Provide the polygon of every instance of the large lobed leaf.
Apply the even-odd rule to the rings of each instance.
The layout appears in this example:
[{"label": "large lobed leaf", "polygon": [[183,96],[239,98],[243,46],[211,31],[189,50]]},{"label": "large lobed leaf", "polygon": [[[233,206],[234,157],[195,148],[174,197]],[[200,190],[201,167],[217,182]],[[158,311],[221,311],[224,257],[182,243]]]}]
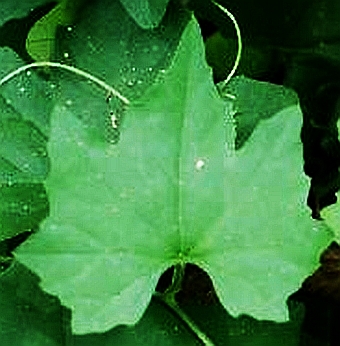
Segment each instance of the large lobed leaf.
[{"label": "large lobed leaf", "polygon": [[159,277],[166,268],[178,262],[192,262],[205,269],[211,277],[222,304],[233,314],[248,313],[258,318],[284,320],[288,318],[284,300],[317,265],[319,253],[333,237],[323,229],[315,229],[304,204],[304,197],[308,185],[301,168],[301,146],[298,140],[301,115],[297,108],[290,108],[261,123],[235,157],[227,158],[224,151],[225,131],[223,124],[224,105],[213,84],[210,71],[204,59],[204,46],[196,23],[193,19],[185,29],[172,65],[161,80],[150,88],[138,102],[133,102],[126,111],[121,128],[121,138],[117,145],[108,144],[102,135],[89,134],[85,124],[67,109],[58,107],[52,115],[48,151],[51,161],[51,168],[46,184],[50,205],[50,216],[42,223],[40,232],[34,235],[15,252],[18,259],[40,275],[45,290],[60,297],[61,302],[73,310],[72,328],[75,333],[103,332],[119,324],[132,324],[138,321],[148,305]]}]

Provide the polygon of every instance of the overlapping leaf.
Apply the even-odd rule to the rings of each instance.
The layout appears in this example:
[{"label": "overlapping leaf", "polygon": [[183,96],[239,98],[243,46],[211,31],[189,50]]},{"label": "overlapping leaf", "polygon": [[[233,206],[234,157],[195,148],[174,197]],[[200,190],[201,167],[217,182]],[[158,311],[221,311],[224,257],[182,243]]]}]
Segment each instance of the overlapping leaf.
[{"label": "overlapping leaf", "polygon": [[167,5],[169,0],[121,0],[121,2],[132,18],[144,29],[150,29],[156,27],[160,22],[166,10]]},{"label": "overlapping leaf", "polygon": [[45,190],[42,183],[47,174],[48,168],[48,161],[46,153],[46,140],[40,131],[29,121],[24,121],[20,118],[16,118],[16,114],[12,108],[12,113],[6,114],[6,108],[4,105],[0,125],[0,241],[14,236],[27,230],[37,227],[40,221],[46,216],[47,208],[47,198]]}]

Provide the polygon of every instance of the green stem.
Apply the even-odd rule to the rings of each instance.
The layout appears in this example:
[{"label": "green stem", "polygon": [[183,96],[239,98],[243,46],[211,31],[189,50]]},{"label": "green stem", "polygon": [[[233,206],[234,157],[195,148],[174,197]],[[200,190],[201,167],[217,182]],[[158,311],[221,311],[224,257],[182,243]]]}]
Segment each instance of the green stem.
[{"label": "green stem", "polygon": [[205,346],[215,346],[214,344],[207,335],[202,332],[194,321],[179,307],[176,301],[173,301],[172,297],[169,298],[166,294],[167,293],[163,293],[155,292],[154,295],[156,298],[172,310],[189,328],[202,343]]},{"label": "green stem", "polygon": [[182,287],[182,282],[184,277],[185,267],[185,263],[179,263],[175,265],[173,277],[171,286],[163,293],[155,292],[154,296],[173,311],[189,328],[195,335],[203,344],[205,346],[214,346],[213,342],[209,338],[209,337],[202,332],[196,324],[178,305],[175,298],[176,293],[180,291]]},{"label": "green stem", "polygon": [[185,267],[185,263],[177,263],[174,268],[174,271],[172,279],[172,284],[168,287],[164,293],[164,296],[169,300],[173,300],[171,301],[175,302],[175,297],[176,293],[180,291],[182,287],[182,283],[184,275]]}]

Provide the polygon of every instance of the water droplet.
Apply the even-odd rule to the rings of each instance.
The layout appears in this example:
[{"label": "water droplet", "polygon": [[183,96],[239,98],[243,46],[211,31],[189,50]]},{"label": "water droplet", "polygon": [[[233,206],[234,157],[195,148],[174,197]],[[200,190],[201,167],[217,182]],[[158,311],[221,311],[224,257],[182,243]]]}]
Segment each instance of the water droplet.
[{"label": "water droplet", "polygon": [[26,88],[22,87],[18,90],[23,93],[25,90],[25,89]]},{"label": "water droplet", "polygon": [[71,106],[73,104],[72,100],[68,99],[68,101],[67,99],[65,103],[67,106]]},{"label": "water droplet", "polygon": [[134,84],[135,86],[136,80],[132,79],[130,80],[126,83],[126,84],[131,87],[132,87]]},{"label": "water droplet", "polygon": [[65,52],[64,54],[64,58],[68,58],[69,57],[69,53]]},{"label": "water droplet", "polygon": [[195,166],[197,170],[201,170],[205,164],[205,163],[202,159],[198,159],[200,160],[197,160]]},{"label": "water droplet", "polygon": [[111,126],[116,129],[118,128],[118,117],[117,119],[116,115],[113,114],[111,117]]},{"label": "water droplet", "polygon": [[153,69],[154,68],[150,67],[148,69],[149,72],[153,71]]},{"label": "water droplet", "polygon": [[136,67],[132,67],[131,69],[134,73],[136,71]]},{"label": "water droplet", "polygon": [[70,26],[68,26],[67,28],[67,32],[68,30],[69,32],[73,30],[74,29]]}]

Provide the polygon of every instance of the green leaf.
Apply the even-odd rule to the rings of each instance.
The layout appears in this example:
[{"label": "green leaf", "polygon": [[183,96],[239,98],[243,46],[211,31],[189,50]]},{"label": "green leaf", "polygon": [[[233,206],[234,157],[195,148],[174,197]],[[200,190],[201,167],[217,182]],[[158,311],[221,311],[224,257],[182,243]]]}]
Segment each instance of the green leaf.
[{"label": "green leaf", "polygon": [[48,202],[45,190],[43,184],[22,183],[20,184],[14,184],[10,186],[1,186],[0,191],[0,241],[13,237],[23,232],[38,227],[39,223],[47,216],[48,210]]},{"label": "green leaf", "polygon": [[261,319],[287,320],[288,316],[285,305],[286,298],[318,264],[318,254],[333,237],[322,229],[314,229],[303,199],[308,185],[301,168],[301,146],[298,135],[302,117],[296,108],[290,108],[274,117],[261,122],[235,157],[227,158],[225,154],[225,130],[223,124],[225,102],[220,98],[212,81],[211,71],[204,59],[204,47],[197,24],[193,19],[185,29],[172,64],[163,77],[136,102],[132,102],[123,117],[120,140],[117,145],[109,144],[101,133],[89,133],[87,126],[67,108],[57,107],[51,117],[51,128],[48,150],[51,161],[51,170],[45,183],[50,202],[50,216],[41,224],[41,230],[28,239],[16,252],[17,258],[42,278],[41,286],[48,292],[59,296],[63,304],[72,309],[72,328],[75,333],[103,332],[119,324],[134,324],[139,320],[149,303],[158,279],[165,269],[176,263],[194,263],[206,270],[211,277],[222,304],[233,314],[247,313]]},{"label": "green leaf", "polygon": [[121,0],[121,2],[125,8],[132,18],[136,21],[138,25],[144,29],[151,29],[157,27],[162,19],[167,7],[169,0]]},{"label": "green leaf", "polygon": [[216,85],[222,94],[228,93],[234,95],[236,98],[233,104],[233,106],[236,111],[234,116],[237,128],[236,149],[239,149],[247,140],[258,124],[260,120],[271,117],[276,113],[289,106],[298,104],[298,99],[297,95],[294,91],[283,86],[255,80],[247,78],[244,76],[236,76],[225,86],[223,82]]},{"label": "green leaf", "polygon": [[270,118],[260,122],[245,145],[236,153],[236,157],[229,160],[226,171],[227,182],[225,188],[226,217],[227,230],[224,234],[216,228],[209,234],[212,240],[205,250],[206,258],[197,264],[208,272],[213,280],[216,291],[224,307],[233,315],[246,313],[259,319],[272,320],[283,322],[288,320],[288,312],[285,303],[289,295],[299,288],[306,276],[311,274],[318,266],[318,260],[321,252],[334,238],[334,233],[317,221],[312,220],[305,199],[309,187],[308,180],[302,171],[302,155],[299,134],[301,126],[302,116],[300,109],[296,106],[290,106]]},{"label": "green leaf", "polygon": [[[325,220],[324,222],[326,226],[332,230],[336,236],[336,241],[340,243],[340,205],[339,200],[338,202],[323,209],[321,215]],[[338,120],[337,123],[337,127],[339,135],[338,136],[339,141],[340,139],[340,120]]]},{"label": "green leaf", "polygon": [[47,174],[49,168],[46,150],[46,140],[44,137],[30,121],[25,121],[15,118],[16,114],[12,112],[13,117],[3,111],[0,123],[0,241],[14,236],[20,233],[36,227],[46,216],[48,203],[45,189],[42,183]]},{"label": "green leaf", "polygon": [[0,120],[0,143],[3,144],[0,148],[0,159],[5,162],[12,165],[22,174],[27,176],[27,179],[36,180],[42,182],[46,176],[48,171],[48,164],[46,148],[46,139],[42,133],[36,128],[32,122],[11,118],[9,119]]},{"label": "green leaf", "polygon": [[331,205],[327,207],[322,210],[322,216],[325,220],[325,224],[328,227],[335,233],[336,237],[336,241],[339,242],[340,240],[340,222],[339,224],[340,218],[340,203],[338,202],[335,204]]}]

